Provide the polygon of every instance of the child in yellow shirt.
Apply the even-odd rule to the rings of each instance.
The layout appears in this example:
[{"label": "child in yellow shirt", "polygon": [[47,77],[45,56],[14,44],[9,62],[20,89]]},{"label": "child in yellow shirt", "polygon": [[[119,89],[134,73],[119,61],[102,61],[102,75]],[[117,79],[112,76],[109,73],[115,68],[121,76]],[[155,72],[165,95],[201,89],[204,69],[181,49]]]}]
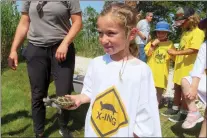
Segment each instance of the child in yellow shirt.
[{"label": "child in yellow shirt", "polygon": [[173,56],[175,56],[175,63],[173,80],[174,84],[174,91],[175,89],[174,95],[173,106],[162,113],[161,114],[165,116],[170,116],[168,119],[173,122],[177,122],[184,121],[186,118],[188,109],[184,99],[184,96],[182,95],[181,82],[182,78],[189,75],[189,73],[192,69],[195,62],[198,51],[200,47],[204,40],[205,35],[204,31],[203,31],[198,28],[198,24],[200,20],[200,18],[193,8],[187,7],[179,7],[177,11],[175,17],[175,24],[176,26],[181,28],[182,29],[182,33],[179,45],[179,47],[177,50],[173,49],[168,50],[168,53]]},{"label": "child in yellow shirt", "polygon": [[168,53],[167,51],[172,48],[173,48],[173,42],[169,40],[168,39],[168,33],[172,31],[170,31],[170,26],[167,22],[163,21],[161,21],[156,24],[156,30],[155,28],[156,34],[156,39],[153,40],[147,44],[145,48],[145,52],[147,56],[147,63],[150,67],[152,71],[156,89],[157,91],[157,98],[159,105],[160,103],[164,89],[166,89],[168,80],[167,82],[169,71],[169,67],[170,59],[172,58]]}]

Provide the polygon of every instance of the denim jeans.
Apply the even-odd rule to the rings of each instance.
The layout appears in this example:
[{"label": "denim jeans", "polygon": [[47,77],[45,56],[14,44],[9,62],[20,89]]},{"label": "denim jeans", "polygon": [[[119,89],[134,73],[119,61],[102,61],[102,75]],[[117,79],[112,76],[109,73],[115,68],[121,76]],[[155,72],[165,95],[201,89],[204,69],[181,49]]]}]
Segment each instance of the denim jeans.
[{"label": "denim jeans", "polygon": [[139,57],[138,58],[144,62],[146,62],[147,61],[146,56],[144,49],[145,48],[145,44],[138,44],[139,49],[138,47],[139,50]]}]

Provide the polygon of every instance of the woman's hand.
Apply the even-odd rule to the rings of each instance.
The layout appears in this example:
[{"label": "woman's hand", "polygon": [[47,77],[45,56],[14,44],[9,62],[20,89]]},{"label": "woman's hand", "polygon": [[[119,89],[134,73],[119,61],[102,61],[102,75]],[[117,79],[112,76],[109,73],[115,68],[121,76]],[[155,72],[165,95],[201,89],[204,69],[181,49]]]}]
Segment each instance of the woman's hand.
[{"label": "woman's hand", "polygon": [[8,58],[8,65],[11,69],[16,70],[18,65],[18,56],[16,51],[12,51],[11,53],[10,51],[10,54]]},{"label": "woman's hand", "polygon": [[59,63],[60,62],[64,62],[62,61],[66,60],[66,58],[68,50],[68,44],[61,43],[59,47],[57,48],[55,56]]}]

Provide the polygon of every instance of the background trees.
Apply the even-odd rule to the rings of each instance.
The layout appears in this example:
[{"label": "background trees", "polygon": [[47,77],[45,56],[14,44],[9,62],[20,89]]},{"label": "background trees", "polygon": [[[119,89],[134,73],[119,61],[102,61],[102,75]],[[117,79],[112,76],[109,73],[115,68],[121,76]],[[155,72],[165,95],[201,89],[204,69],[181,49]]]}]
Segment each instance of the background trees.
[{"label": "background trees", "polygon": [[9,54],[12,41],[13,41],[14,34],[20,18],[19,12],[17,10],[17,6],[16,8],[15,2],[9,1],[5,1],[1,0],[0,2],[1,8],[1,67],[5,67],[5,66],[7,63],[8,54]]},{"label": "background trees", "polygon": [[[201,18],[205,18],[207,15],[207,1],[128,1],[120,0],[120,2],[125,2],[131,6],[136,8],[138,14],[141,10],[142,12],[141,18],[144,18],[146,12],[150,11],[154,12],[154,18],[151,24],[151,33],[154,28],[156,23],[161,20],[165,20],[172,25],[174,21],[174,14],[176,11],[177,7],[193,7],[197,12]],[[96,29],[96,23],[98,15],[97,11],[91,7],[86,7],[83,12],[83,23],[84,27],[83,28],[74,41],[76,48],[77,54],[83,56],[90,57],[94,57],[99,55],[104,54],[102,49],[98,41],[98,35]],[[20,14],[17,9],[15,2],[3,0],[0,1],[1,7],[1,64],[3,68],[6,65],[7,59],[11,45],[15,32],[17,26],[20,18]],[[176,28],[172,28],[172,32],[169,37],[174,43],[178,43],[180,39],[181,31]],[[105,1],[104,7],[111,3],[116,1]],[[153,32],[151,36],[154,36]]]}]

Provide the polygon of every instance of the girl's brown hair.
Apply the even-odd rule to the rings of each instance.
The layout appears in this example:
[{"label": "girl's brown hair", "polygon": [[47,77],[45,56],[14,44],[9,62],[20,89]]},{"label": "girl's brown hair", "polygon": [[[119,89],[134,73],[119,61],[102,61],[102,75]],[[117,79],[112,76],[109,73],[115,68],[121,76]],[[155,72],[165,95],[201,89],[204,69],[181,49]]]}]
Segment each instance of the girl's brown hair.
[{"label": "girl's brown hair", "polygon": [[189,30],[190,28],[191,30],[197,27],[200,21],[200,18],[198,14],[196,13],[195,12],[192,16],[188,17]]},{"label": "girl's brown hair", "polygon": [[[103,9],[99,16],[103,16],[111,14],[110,15],[116,19],[113,20],[119,24],[119,25],[125,29],[126,34],[127,38],[129,34],[131,30],[131,29],[136,27],[137,19],[137,13],[134,8],[131,7],[123,3],[118,3],[118,2],[110,4]],[[137,57],[138,53],[138,47],[134,40],[133,39],[130,43],[129,48],[130,53],[134,56]]]}]

